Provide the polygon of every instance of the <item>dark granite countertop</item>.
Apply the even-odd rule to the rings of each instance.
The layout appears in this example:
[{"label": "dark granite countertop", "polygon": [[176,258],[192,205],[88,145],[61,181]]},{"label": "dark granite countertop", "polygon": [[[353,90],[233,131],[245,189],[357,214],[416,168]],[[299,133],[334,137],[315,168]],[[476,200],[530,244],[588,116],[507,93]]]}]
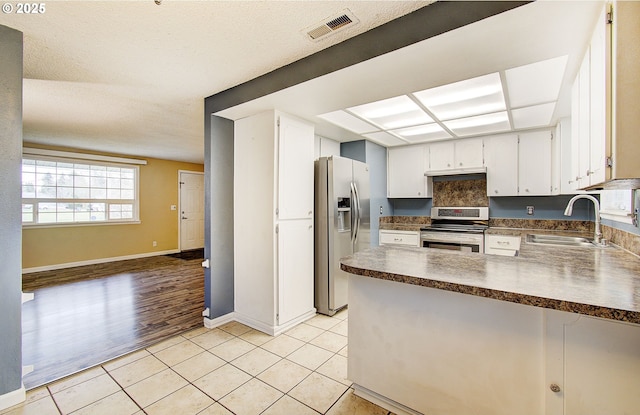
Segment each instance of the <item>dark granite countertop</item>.
[{"label": "dark granite countertop", "polygon": [[358,275],[445,290],[533,306],[640,324],[640,258],[618,247],[599,248],[593,247],[565,247],[529,244],[524,241],[526,233],[548,233],[541,231],[504,229],[493,229],[490,233],[507,234],[519,234],[523,237],[519,257],[507,257],[433,249],[405,247],[375,247],[341,259],[341,268],[347,272]]}]

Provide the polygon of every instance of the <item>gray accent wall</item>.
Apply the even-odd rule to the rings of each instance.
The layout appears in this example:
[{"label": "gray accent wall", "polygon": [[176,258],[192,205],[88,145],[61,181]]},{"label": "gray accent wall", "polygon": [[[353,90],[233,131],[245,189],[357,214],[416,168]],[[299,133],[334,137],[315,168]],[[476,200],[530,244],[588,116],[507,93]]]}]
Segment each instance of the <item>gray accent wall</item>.
[{"label": "gray accent wall", "polygon": [[205,115],[205,258],[210,259],[210,268],[205,270],[205,307],[209,308],[210,312],[209,318],[213,319],[234,311],[234,233],[233,226],[234,216],[233,209],[234,149],[234,121],[211,115]]},{"label": "gray accent wall", "polygon": [[22,389],[22,345],[21,312],[22,266],[21,262],[22,244],[21,203],[22,116],[23,37],[22,32],[0,25],[0,189],[0,260],[0,396]]}]

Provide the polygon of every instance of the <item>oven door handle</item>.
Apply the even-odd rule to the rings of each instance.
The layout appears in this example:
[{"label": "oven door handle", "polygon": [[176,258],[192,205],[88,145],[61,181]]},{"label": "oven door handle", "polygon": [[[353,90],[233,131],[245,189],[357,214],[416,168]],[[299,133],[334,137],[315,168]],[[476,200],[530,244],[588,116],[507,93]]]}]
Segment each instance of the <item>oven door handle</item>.
[{"label": "oven door handle", "polygon": [[421,242],[429,242],[448,243],[471,244],[477,244],[483,242],[483,237],[470,237],[467,235],[456,234],[458,235],[454,237],[439,237],[432,234],[427,235],[421,235]]}]

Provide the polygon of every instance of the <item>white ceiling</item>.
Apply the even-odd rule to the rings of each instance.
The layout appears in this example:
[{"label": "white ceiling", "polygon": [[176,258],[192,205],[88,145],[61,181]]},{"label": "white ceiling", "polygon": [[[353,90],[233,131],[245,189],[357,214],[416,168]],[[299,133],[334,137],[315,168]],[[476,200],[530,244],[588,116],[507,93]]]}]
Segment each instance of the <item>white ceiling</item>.
[{"label": "white ceiling", "polygon": [[350,131],[338,127],[322,119],[318,115],[410,93],[566,55],[567,63],[557,103],[550,125],[555,125],[560,118],[570,116],[570,92],[572,84],[586,50],[599,12],[604,5],[603,1],[570,1],[540,0],[369,60],[347,68],[222,111],[215,114],[231,119],[238,119],[266,109],[276,108],[309,120],[315,124],[317,134],[340,141],[348,141],[365,138]]},{"label": "white ceiling", "polygon": [[[427,5],[432,1],[207,1],[163,0],[159,7],[153,0],[118,1],[71,1],[47,0],[45,13],[40,15],[24,15],[0,13],[0,24],[22,31],[24,35],[24,142],[203,163],[203,101],[205,97],[252,79]],[[301,31],[348,8],[359,19],[358,23],[316,42],[309,41]]]}]

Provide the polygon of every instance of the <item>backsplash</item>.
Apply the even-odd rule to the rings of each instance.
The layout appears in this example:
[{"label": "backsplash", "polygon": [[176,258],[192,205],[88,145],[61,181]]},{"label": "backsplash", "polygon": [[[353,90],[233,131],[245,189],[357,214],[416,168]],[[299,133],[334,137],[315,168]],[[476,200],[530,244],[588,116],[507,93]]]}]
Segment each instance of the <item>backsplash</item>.
[{"label": "backsplash", "polygon": [[486,178],[481,179],[434,181],[433,186],[433,207],[489,207],[489,200],[486,191]]}]

